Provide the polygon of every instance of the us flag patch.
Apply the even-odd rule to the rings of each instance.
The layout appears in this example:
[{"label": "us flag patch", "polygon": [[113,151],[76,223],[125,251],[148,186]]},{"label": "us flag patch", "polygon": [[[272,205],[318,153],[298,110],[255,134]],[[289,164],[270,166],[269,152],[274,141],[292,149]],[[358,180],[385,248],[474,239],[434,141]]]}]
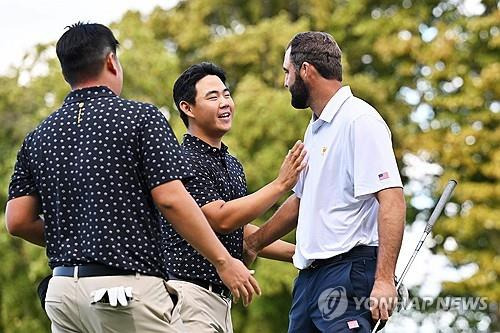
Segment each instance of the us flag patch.
[{"label": "us flag patch", "polygon": [[378,174],[379,181],[380,180],[388,179],[389,177],[389,176],[388,172],[386,172]]}]

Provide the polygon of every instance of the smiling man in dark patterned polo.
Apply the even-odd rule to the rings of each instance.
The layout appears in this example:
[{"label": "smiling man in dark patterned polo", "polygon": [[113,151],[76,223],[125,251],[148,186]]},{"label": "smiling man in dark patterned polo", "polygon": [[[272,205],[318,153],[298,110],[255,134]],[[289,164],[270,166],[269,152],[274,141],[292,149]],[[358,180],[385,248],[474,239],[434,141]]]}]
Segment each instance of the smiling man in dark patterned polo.
[{"label": "smiling man in dark patterned polo", "polygon": [[[297,142],[284,160],[278,176],[275,180],[258,191],[248,195],[243,167],[235,157],[229,154],[227,146],[222,143],[223,136],[230,130],[235,110],[231,94],[225,84],[226,78],[222,69],[211,63],[206,62],[191,66],[176,81],[174,87],[174,99],[182,119],[188,130],[181,145],[185,159],[195,177],[184,182],[187,189],[201,208],[220,240],[234,257],[243,259],[243,235],[255,231],[257,227],[247,224],[269,209],[280,197],[291,189],[297,181],[299,172],[304,168],[305,151],[301,142]],[[166,248],[165,253],[167,269],[172,275],[169,282],[181,291],[184,302],[180,310],[181,318],[188,332],[232,332],[230,293],[222,284],[210,262],[195,252],[189,244],[171,228],[166,225]],[[274,259],[291,262],[294,251],[294,245],[282,241],[278,241],[262,251],[259,255]]]}]

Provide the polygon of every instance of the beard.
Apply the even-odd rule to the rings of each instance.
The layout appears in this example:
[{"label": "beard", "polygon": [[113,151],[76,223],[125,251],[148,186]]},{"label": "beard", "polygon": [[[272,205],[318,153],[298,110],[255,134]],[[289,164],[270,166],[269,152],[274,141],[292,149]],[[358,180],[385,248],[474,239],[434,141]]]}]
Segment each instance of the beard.
[{"label": "beard", "polygon": [[291,103],[294,108],[299,109],[305,109],[309,107],[308,103],[309,97],[309,91],[304,82],[297,73],[295,82],[290,86],[289,90],[291,94]]}]

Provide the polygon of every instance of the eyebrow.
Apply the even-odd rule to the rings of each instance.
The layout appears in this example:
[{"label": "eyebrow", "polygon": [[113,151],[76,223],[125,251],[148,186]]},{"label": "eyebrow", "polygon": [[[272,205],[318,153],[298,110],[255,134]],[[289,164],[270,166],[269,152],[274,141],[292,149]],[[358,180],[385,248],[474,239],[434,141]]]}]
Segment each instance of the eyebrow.
[{"label": "eyebrow", "polygon": [[[210,90],[212,91],[208,91],[205,95],[205,97],[207,97],[212,94],[216,94],[220,92],[217,90]],[[229,92],[229,90],[230,89],[226,88],[222,91],[222,93]]]}]

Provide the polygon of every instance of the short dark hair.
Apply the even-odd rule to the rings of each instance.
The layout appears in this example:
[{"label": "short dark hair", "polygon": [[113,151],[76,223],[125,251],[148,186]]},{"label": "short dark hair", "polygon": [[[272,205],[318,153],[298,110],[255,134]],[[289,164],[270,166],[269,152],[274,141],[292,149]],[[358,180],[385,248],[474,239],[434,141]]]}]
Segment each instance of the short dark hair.
[{"label": "short dark hair", "polygon": [[226,77],[223,69],[210,62],[201,62],[201,63],[193,65],[184,71],[174,83],[173,92],[174,101],[179,112],[181,118],[187,129],[189,124],[188,121],[188,116],[180,109],[180,103],[184,101],[195,106],[196,90],[196,83],[208,75],[214,75],[220,78],[220,80],[226,85]]},{"label": "short dark hair", "polygon": [[119,43],[115,38],[111,30],[107,27],[103,25],[94,23],[84,23],[80,22],[66,27],[68,29],[58,41],[56,47],[56,52],[61,65],[63,74],[66,81],[72,86],[87,79],[91,79],[97,77],[100,73],[102,69],[107,55],[111,52],[115,54]]},{"label": "short dark hair", "polygon": [[307,62],[313,65],[320,74],[322,76],[327,79],[334,79],[342,82],[341,50],[333,37],[329,34],[324,32],[309,31],[296,34],[288,44],[287,49],[291,48],[290,58],[296,69],[298,71],[304,62]]}]

